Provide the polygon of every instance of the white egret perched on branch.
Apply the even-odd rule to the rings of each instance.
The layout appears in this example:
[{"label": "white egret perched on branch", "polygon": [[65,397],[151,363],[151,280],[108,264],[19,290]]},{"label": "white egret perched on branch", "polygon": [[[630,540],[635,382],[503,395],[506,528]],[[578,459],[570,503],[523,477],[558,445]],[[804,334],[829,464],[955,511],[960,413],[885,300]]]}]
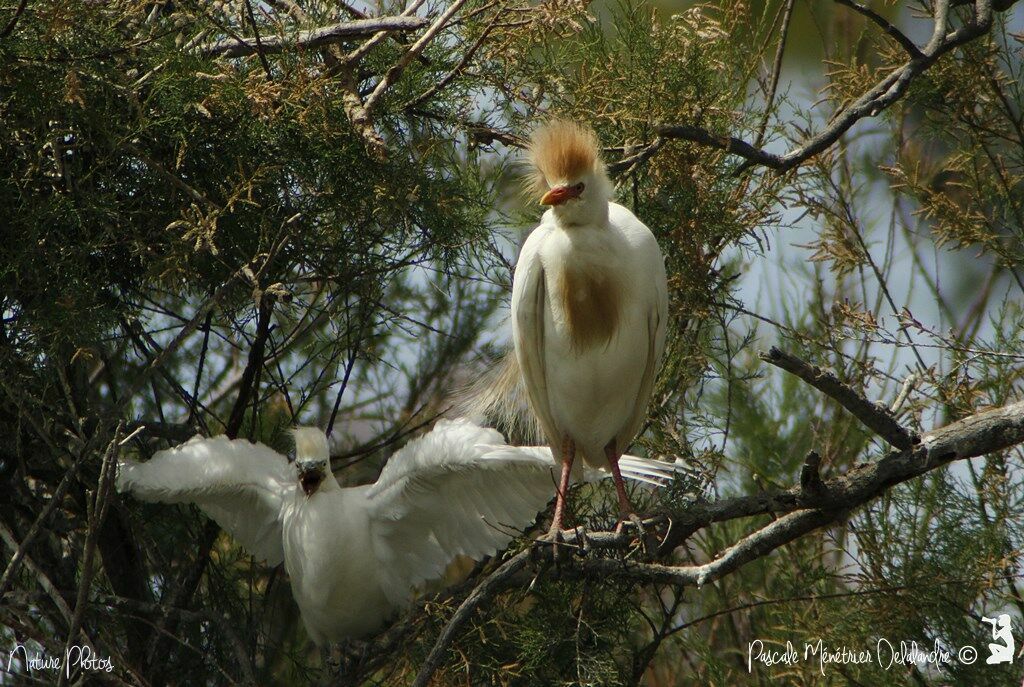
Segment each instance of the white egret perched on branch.
[{"label": "white egret perched on branch", "polygon": [[[158,452],[149,461],[120,464],[117,488],[147,502],[195,503],[254,555],[274,565],[283,561],[307,631],[318,644],[371,634],[412,601],[418,589],[443,575],[448,564],[461,555],[477,559],[496,553],[532,522],[549,501],[556,465],[547,447],[511,447],[496,430],[481,428],[466,420],[442,420],[427,434],[410,442],[391,457],[375,484],[342,489],[331,472],[327,436],[317,428],[295,429],[296,457],[294,463],[267,446],[238,439],[198,437],[175,448]],[[624,457],[622,473],[635,480],[658,485],[670,479],[676,467],[663,462]],[[593,470],[584,478],[599,479],[605,474]]]},{"label": "white egret perched on branch", "polygon": [[635,516],[620,473],[620,457],[641,429],[665,343],[667,315],[667,283],[663,256],[651,231],[625,207],[611,201],[612,189],[594,132],[575,123],[555,121],[539,129],[532,138],[530,153],[541,204],[551,206],[523,245],[513,279],[512,314],[515,353],[531,406],[551,447],[561,458],[562,468],[551,532],[557,537],[562,524],[565,496],[577,452],[589,467],[610,467],[615,481],[622,521]]}]

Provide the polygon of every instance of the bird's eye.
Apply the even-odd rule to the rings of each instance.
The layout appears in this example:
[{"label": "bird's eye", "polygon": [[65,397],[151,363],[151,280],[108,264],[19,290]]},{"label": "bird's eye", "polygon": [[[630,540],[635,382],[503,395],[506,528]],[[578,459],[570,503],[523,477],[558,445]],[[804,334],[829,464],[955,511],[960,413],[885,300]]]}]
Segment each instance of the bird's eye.
[{"label": "bird's eye", "polygon": [[585,185],[581,182],[582,183],[578,183],[574,186],[574,190],[578,193],[582,193],[585,187]]}]

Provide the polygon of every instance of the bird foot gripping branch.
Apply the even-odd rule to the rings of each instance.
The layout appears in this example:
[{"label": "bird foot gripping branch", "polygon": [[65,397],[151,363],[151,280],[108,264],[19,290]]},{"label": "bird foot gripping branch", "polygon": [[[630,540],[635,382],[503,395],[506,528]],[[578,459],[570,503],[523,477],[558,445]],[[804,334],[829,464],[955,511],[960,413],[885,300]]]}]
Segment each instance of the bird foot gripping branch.
[{"label": "bird foot gripping branch", "polygon": [[618,534],[624,534],[629,536],[629,530],[635,528],[636,532],[635,537],[630,536],[631,543],[635,538],[647,558],[656,557],[661,541],[656,527],[649,527],[645,524],[644,520],[634,513],[631,513],[617,524],[615,531]]},{"label": "bird foot gripping branch", "polygon": [[[580,525],[556,532],[552,530],[534,540],[529,549],[531,563],[538,564],[550,560],[558,565],[569,562],[572,558],[587,559],[597,556],[609,555],[633,558],[639,551],[641,559],[654,559],[662,555],[661,544],[671,527],[670,519],[664,516],[656,516],[645,520],[635,515],[618,522],[614,529],[607,531],[592,531]],[[563,552],[571,553],[567,559]]]}]

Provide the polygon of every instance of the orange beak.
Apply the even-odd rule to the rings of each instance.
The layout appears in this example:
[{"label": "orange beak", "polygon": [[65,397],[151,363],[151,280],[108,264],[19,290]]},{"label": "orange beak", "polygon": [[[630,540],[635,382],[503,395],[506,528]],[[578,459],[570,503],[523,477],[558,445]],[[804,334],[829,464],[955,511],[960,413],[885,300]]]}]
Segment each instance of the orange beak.
[{"label": "orange beak", "polygon": [[540,201],[541,205],[554,206],[560,205],[570,199],[579,197],[580,191],[575,187],[564,185],[560,185],[551,189],[544,195]]}]

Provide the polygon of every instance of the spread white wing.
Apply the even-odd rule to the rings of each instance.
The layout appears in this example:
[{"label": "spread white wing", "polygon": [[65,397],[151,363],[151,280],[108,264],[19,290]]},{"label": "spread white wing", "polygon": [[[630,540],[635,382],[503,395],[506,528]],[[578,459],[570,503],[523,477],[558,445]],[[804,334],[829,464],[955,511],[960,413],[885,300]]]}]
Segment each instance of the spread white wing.
[{"label": "spread white wing", "polygon": [[263,444],[221,436],[207,439],[197,437],[175,448],[158,452],[147,462],[123,462],[118,466],[117,491],[130,493],[142,501],[173,503],[194,503],[244,546],[253,555],[275,566],[283,560],[282,532],[279,518],[284,498],[297,487],[293,469],[285,457]]},{"label": "spread white wing", "polygon": [[[555,488],[551,470],[553,463],[527,451],[518,451],[505,445],[499,432],[462,420],[440,420],[431,432],[411,442],[391,457],[377,481],[367,492],[371,532],[386,592],[394,603],[403,604],[412,588],[441,576],[449,563],[459,554],[478,559],[497,552],[529,526],[552,498]],[[499,453],[483,445],[496,445],[503,450]]]}]

